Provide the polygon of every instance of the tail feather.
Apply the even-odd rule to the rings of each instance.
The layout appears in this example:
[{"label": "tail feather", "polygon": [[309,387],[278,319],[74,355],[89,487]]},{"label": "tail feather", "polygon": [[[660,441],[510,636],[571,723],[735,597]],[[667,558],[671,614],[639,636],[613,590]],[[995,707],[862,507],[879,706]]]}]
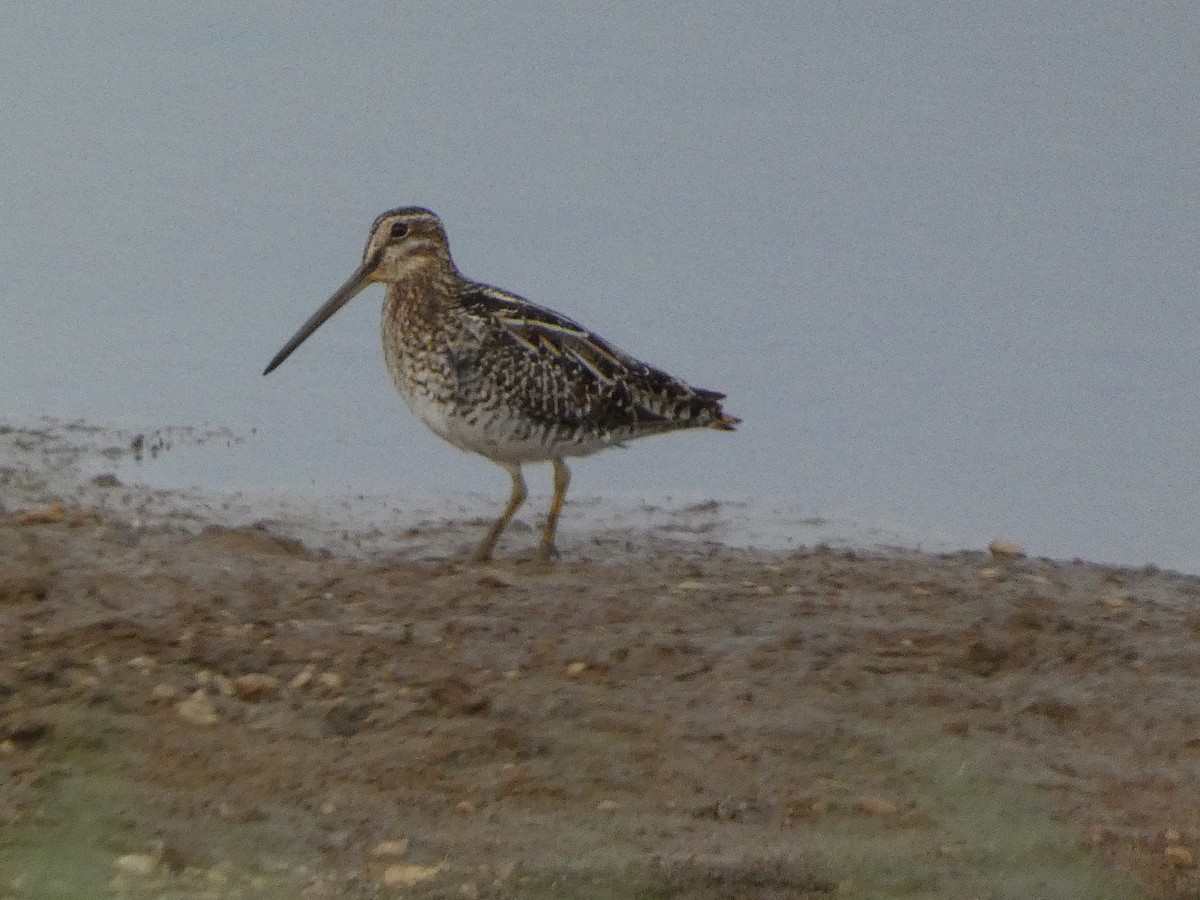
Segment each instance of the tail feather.
[{"label": "tail feather", "polygon": [[718,418],[709,427],[717,430],[732,431],[736,430],[736,426],[740,424],[742,419],[726,414],[722,411],[718,411]]},{"label": "tail feather", "polygon": [[720,401],[726,398],[724,393],[706,389],[695,389],[697,393],[711,406],[711,410],[715,416],[715,420],[707,426],[717,430],[731,431],[736,430],[736,426],[741,423],[741,419],[727,414],[722,410]]}]

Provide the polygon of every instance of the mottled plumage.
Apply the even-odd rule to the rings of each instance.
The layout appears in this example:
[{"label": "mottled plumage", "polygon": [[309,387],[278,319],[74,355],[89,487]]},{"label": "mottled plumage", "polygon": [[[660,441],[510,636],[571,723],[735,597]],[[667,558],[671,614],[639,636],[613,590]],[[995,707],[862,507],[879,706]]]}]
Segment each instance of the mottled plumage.
[{"label": "mottled plumage", "polygon": [[549,460],[554,467],[555,491],[541,545],[542,555],[553,556],[557,520],[570,477],[563,458],[586,455],[636,438],[702,426],[731,431],[739,420],[723,413],[718,392],[696,388],[626,354],[572,320],[517,296],[463,277],[452,262],[443,226],[436,215],[423,208],[407,207],[386,212],[374,222],[360,268],[299,330],[265,369],[268,374],[325,321],[371,282],[386,284],[382,331],[386,361],[395,385],[417,417],[440,436],[461,449],[483,455],[508,470],[514,483],[510,503],[479,546],[475,559],[490,560],[496,541],[527,494],[520,465]]}]

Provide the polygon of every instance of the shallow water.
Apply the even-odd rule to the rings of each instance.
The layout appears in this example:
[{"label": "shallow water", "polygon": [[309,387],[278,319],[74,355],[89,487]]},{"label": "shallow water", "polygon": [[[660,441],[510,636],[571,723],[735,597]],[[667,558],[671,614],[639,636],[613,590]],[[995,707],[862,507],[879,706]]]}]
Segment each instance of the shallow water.
[{"label": "shallow water", "polygon": [[[502,497],[454,490],[437,493],[395,489],[364,492],[348,487],[314,485],[302,490],[253,486],[237,489],[205,487],[179,488],[179,475],[198,471],[197,458],[220,460],[253,451],[253,439],[221,429],[162,429],[138,433],[44,420],[29,428],[0,424],[0,473],[6,507],[43,509],[48,495],[101,511],[136,527],[189,523],[196,532],[213,525],[240,527],[261,525],[314,549],[383,560],[464,559],[498,513]],[[720,501],[684,495],[661,495],[656,502],[584,495],[572,498],[559,530],[560,544],[567,557],[610,553],[618,546],[627,558],[651,557],[696,546],[753,549],[774,554],[820,545],[850,549],[885,550],[916,547],[912,537],[846,520],[804,518],[785,505],[749,500]],[[528,556],[537,544],[533,531],[545,513],[549,497],[533,495],[506,532],[499,548],[504,559]],[[921,550],[947,550],[952,545],[926,541]]]},{"label": "shallow water", "polygon": [[503,472],[442,445],[405,412],[381,367],[377,290],[348,307],[268,380],[257,374],[279,346],[355,265],[373,216],[394,204],[423,203],[442,213],[461,270],[571,314],[627,350],[703,386],[722,389],[745,425],[736,435],[675,435],[579,463],[572,497],[609,497],[629,507],[719,499],[796,521],[835,520],[924,542],[976,547],[999,535],[1041,554],[1200,570],[1196,334],[1200,239],[1198,13],[1117,3],[1093,4],[1086,20],[1029,2],[974,11],[840,4],[624,12],[514,3],[457,10],[370,5],[297,11],[212,5],[166,12],[156,5],[63,13],[30,8],[10,17],[0,41],[9,74],[0,237],[3,413],[24,422],[45,414],[147,432],[165,425],[226,427],[245,440],[149,459],[138,476],[155,485],[485,497],[488,511],[508,490]]}]

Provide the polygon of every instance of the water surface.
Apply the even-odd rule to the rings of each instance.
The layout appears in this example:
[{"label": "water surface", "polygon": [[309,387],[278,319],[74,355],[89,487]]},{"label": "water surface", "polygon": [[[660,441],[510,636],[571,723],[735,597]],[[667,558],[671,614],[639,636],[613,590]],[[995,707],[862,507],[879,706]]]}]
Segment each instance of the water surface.
[{"label": "water surface", "polygon": [[579,463],[573,490],[635,503],[669,496],[728,499],[973,547],[1001,535],[1042,554],[1200,570],[1200,427],[1197,423],[1200,247],[1200,13],[1190,7],[1105,2],[1074,9],[1019,1],[978,10],[838,3],[604,9],[520,1],[499,5],[361,3],[352,7],[128,4],[91,10],[33,7],[9,15],[1,39],[4,79],[0,244],[0,377],[5,415],[30,420],[42,414],[137,429],[211,423],[250,437],[237,449],[174,455],[144,469],[147,480],[225,488],[507,493],[503,472],[443,445],[406,413],[384,373],[377,334],[381,290],[367,291],[267,380],[259,375],[267,359],[356,264],[372,217],[392,205],[423,203],[442,214],[461,270],[577,317],[623,348],[702,386],[724,390],[743,430],[659,438]]}]

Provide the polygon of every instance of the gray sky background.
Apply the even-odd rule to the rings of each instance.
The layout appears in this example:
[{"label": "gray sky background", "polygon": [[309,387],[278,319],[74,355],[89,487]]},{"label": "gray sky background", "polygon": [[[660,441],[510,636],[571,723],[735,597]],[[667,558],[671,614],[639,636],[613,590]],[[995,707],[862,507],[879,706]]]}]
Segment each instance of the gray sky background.
[{"label": "gray sky background", "polygon": [[587,494],[741,497],[970,545],[1005,535],[1039,553],[1200,569],[1200,353],[1200,9],[1194,3],[990,4],[811,3],[624,4],[502,3],[12,4],[0,34],[0,312],[0,414],[25,420],[46,414],[139,428],[208,423],[258,431],[238,453],[216,453],[171,476],[223,487],[259,485],[507,491],[502,472],[441,444],[404,410],[381,365],[378,288],[345,309],[268,380],[258,376],[265,362],[356,264],[372,217],[397,204],[422,203],[442,214],[461,270],[574,316],[630,352],[705,387],[722,389],[746,423],[738,435],[694,434],[658,439],[579,462],[574,490]]}]

